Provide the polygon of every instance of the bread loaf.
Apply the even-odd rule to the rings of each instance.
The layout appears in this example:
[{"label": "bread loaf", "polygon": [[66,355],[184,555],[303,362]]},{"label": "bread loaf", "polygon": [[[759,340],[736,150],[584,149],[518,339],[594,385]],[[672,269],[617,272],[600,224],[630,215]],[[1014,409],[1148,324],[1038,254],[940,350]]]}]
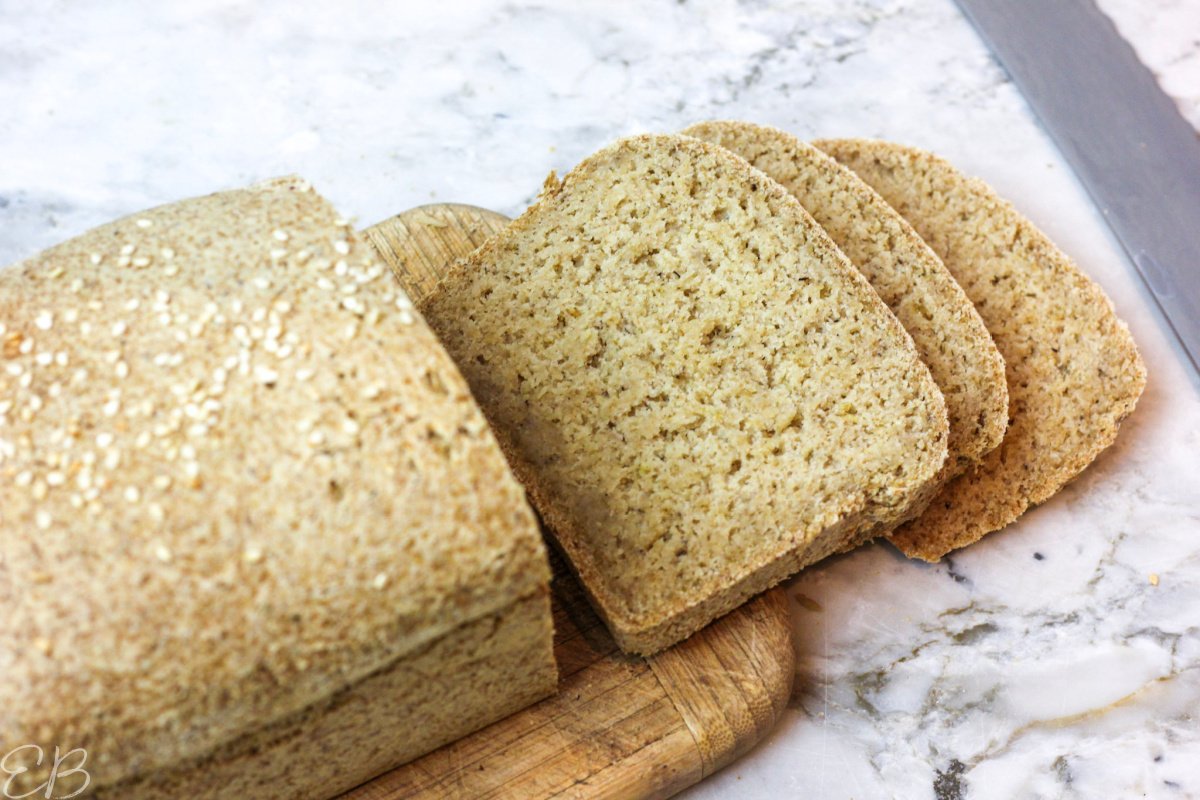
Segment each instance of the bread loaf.
[{"label": "bread loaf", "polygon": [[[86,749],[90,790],[111,798],[220,797],[325,798],[543,697],[554,688],[546,557],[532,512],[458,372],[372,251],[304,181],[282,179],[148,211],[92,231],[0,273],[0,605],[0,752],[29,744]],[[37,786],[45,775],[21,775]]]},{"label": "bread loaf", "polygon": [[1089,464],[1115,438],[1119,423],[1133,410],[1145,384],[1145,368],[1127,326],[1116,317],[1110,300],[1040,231],[981,181],[964,176],[945,160],[911,147],[866,140],[825,140],[815,145],[855,171],[907,220],[940,257],[977,308],[1007,364],[1010,423],[1003,442],[976,468],[946,486],[922,516],[894,532],[890,539],[908,555],[934,560],[1012,522],[1032,504],[1044,502]]},{"label": "bread loaf", "polygon": [[559,183],[552,179],[538,203],[447,274],[421,308],[463,371],[518,473],[622,649],[648,654],[668,646],[795,571],[847,545],[871,525],[900,517],[928,491],[946,456],[945,404],[905,331],[825,234],[778,184],[721,148],[684,136],[641,136],[619,141],[587,159]]}]

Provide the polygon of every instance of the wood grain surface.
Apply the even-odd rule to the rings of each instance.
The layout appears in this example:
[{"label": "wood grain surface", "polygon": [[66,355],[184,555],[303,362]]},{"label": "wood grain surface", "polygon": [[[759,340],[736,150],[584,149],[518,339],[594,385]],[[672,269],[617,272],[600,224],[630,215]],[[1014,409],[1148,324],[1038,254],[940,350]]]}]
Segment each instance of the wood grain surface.
[{"label": "wood grain surface", "polygon": [[[647,659],[621,653],[560,556],[552,555],[555,652],[560,672],[557,694],[515,715],[398,768],[343,796],[343,800],[480,800],[564,798],[579,800],[638,800],[669,797],[736,759],[768,733],[786,707],[795,670],[787,599],[780,588],[766,593],[672,648]],[[413,209],[365,231],[415,302],[425,295],[452,260],[469,252],[508,221],[500,214],[468,206],[441,204]]]}]

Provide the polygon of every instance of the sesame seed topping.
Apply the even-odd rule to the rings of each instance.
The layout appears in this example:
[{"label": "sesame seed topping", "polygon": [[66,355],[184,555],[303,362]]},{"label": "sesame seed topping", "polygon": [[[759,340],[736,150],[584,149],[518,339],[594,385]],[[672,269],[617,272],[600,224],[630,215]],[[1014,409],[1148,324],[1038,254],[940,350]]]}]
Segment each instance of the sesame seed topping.
[{"label": "sesame seed topping", "polygon": [[[49,386],[47,391],[50,397],[55,398],[59,397],[62,392],[62,387],[60,383],[55,382]],[[1,410],[0,413],[4,413]]]},{"label": "sesame seed topping", "polygon": [[20,376],[18,380],[18,385],[23,388],[29,388],[32,383],[32,372],[26,372]]},{"label": "sesame seed topping", "polygon": [[76,278],[72,283],[70,288],[73,293],[79,293],[83,289],[84,285],[84,281],[80,278]]},{"label": "sesame seed topping", "polygon": [[35,325],[42,330],[50,330],[53,325],[53,317],[50,311],[41,311],[35,319]]},{"label": "sesame seed topping", "polygon": [[197,454],[193,445],[189,444],[184,444],[180,449],[180,454],[185,460],[192,461],[196,459]]},{"label": "sesame seed topping", "polygon": [[130,311],[134,311],[138,309],[140,305],[140,300],[137,298],[132,298],[126,303],[125,308]]},{"label": "sesame seed topping", "polygon": [[346,276],[348,272],[348,267],[345,261],[341,260],[342,261],[338,261],[334,268],[335,274],[340,277]]},{"label": "sesame seed topping", "polygon": [[281,248],[272,248],[270,251],[270,257],[274,260],[279,260],[283,258],[287,255],[288,250]]},{"label": "sesame seed topping", "polygon": [[280,229],[275,229],[272,234],[275,239],[282,242],[289,240],[289,235],[287,232]]},{"label": "sesame seed topping", "polygon": [[124,256],[131,255],[134,251],[136,247],[132,244],[124,244],[120,249],[120,254]]},{"label": "sesame seed topping", "polygon": [[317,280],[317,287],[325,291],[333,291],[335,288],[335,284],[329,279],[323,277]]},{"label": "sesame seed topping", "polygon": [[379,397],[382,392],[382,388],[378,384],[373,384],[364,389],[363,396],[369,400],[373,400]]},{"label": "sesame seed topping", "polygon": [[153,502],[148,505],[148,512],[152,519],[158,522],[165,520],[165,513],[163,507],[158,503]]},{"label": "sesame seed topping", "polygon": [[60,472],[54,471],[47,474],[46,479],[47,484],[52,487],[62,486],[65,482],[65,476]]},{"label": "sesame seed topping", "polygon": [[27,338],[22,341],[18,348],[19,354],[27,355],[32,352],[34,345],[34,340],[31,338]]},{"label": "sesame seed topping", "polygon": [[156,545],[155,552],[155,556],[159,561],[166,562],[170,562],[173,557],[171,550],[164,545]]},{"label": "sesame seed topping", "polygon": [[35,500],[39,502],[45,499],[48,494],[48,487],[46,483],[38,479],[33,485],[32,494]]},{"label": "sesame seed topping", "polygon": [[334,220],[334,225],[338,227],[348,227],[350,224],[350,220],[343,217],[339,217]]},{"label": "sesame seed topping", "polygon": [[160,475],[154,479],[153,484],[156,489],[162,491],[169,489],[172,483],[171,477],[166,475]]},{"label": "sesame seed topping", "polygon": [[280,359],[286,359],[292,354],[293,350],[292,346],[290,344],[280,347],[276,353],[276,356]]},{"label": "sesame seed topping", "polygon": [[12,376],[20,376],[24,370],[23,366],[20,363],[12,362],[7,364],[5,368],[7,373]]},{"label": "sesame seed topping", "polygon": [[297,371],[295,376],[298,381],[305,382],[311,379],[315,373],[313,369],[304,368]]},{"label": "sesame seed topping", "polygon": [[141,496],[140,490],[135,486],[129,486],[124,491],[124,498],[131,503],[135,503],[139,501]]},{"label": "sesame seed topping", "polygon": [[[53,519],[49,512],[42,510],[38,510],[35,515],[35,523],[38,528],[42,530],[47,530],[53,525]],[[44,642],[46,640],[39,640]]]},{"label": "sesame seed topping", "polygon": [[184,464],[184,471],[188,478],[194,480],[199,474],[199,465],[193,461],[189,461]]},{"label": "sesame seed topping", "polygon": [[69,361],[69,356],[67,352],[63,351],[59,351],[59,352],[55,354],[55,363],[60,366],[64,367],[68,365]]},{"label": "sesame seed topping", "polygon": [[22,488],[27,487],[33,482],[33,474],[28,470],[24,470],[17,474],[14,480],[15,485]]},{"label": "sesame seed topping", "polygon": [[130,370],[128,364],[124,361],[120,361],[116,364],[115,372],[118,378],[121,379],[127,378]]},{"label": "sesame seed topping", "polygon": [[54,357],[52,353],[48,352],[37,353],[35,360],[39,366],[48,366],[53,363]]},{"label": "sesame seed topping", "polygon": [[258,288],[263,290],[267,289],[271,286],[271,282],[267,277],[259,277],[254,279],[253,284]]},{"label": "sesame seed topping", "polygon": [[374,578],[372,583],[375,589],[380,590],[386,587],[389,579],[387,573],[380,573]]},{"label": "sesame seed topping", "polygon": [[334,243],[334,250],[340,254],[345,255],[350,252],[350,246],[348,242],[344,240],[340,240]]},{"label": "sesame seed topping", "polygon": [[172,277],[178,274],[180,270],[178,266],[174,264],[170,264],[164,268],[163,273],[168,277]]},{"label": "sesame seed topping", "polygon": [[161,256],[165,259],[169,260],[175,257],[175,252],[172,248],[168,247],[163,247],[160,251]]},{"label": "sesame seed topping", "polygon": [[80,324],[80,332],[84,337],[88,337],[92,332],[93,328],[90,322],[85,321]]},{"label": "sesame seed topping", "polygon": [[92,253],[89,258],[92,265],[99,265],[103,258],[101,254],[97,253]]},{"label": "sesame seed topping", "polygon": [[27,402],[27,406],[33,413],[41,410],[43,406],[43,399],[37,394],[30,396]]},{"label": "sesame seed topping", "polygon": [[95,442],[98,448],[106,449],[112,445],[114,441],[114,436],[110,433],[105,432],[97,435],[95,439]]},{"label": "sesame seed topping", "polygon": [[270,385],[275,383],[279,380],[279,375],[278,371],[262,366],[256,366],[254,372],[256,380],[261,383]]},{"label": "sesame seed topping", "polygon": [[360,425],[354,420],[348,419],[343,422],[343,431],[350,435],[357,435],[360,431]]},{"label": "sesame seed topping", "polygon": [[320,431],[314,431],[308,436],[308,441],[311,445],[316,446],[321,445],[325,439],[324,434]]},{"label": "sesame seed topping", "polygon": [[148,228],[154,223],[149,219],[143,218],[136,221],[137,226],[141,228]]},{"label": "sesame seed topping", "polygon": [[148,431],[142,431],[135,440],[135,446],[140,449],[143,449],[149,445],[152,440],[152,434]]},{"label": "sesame seed topping", "polygon": [[264,553],[261,547],[257,545],[252,544],[247,546],[243,552],[243,560],[252,564],[259,563],[263,558]]},{"label": "sesame seed topping", "polygon": [[407,311],[401,311],[398,315],[398,319],[400,323],[405,325],[409,325],[414,323],[415,319],[412,314]]},{"label": "sesame seed topping", "polygon": [[143,256],[144,257],[136,257],[132,259],[132,265],[136,267],[146,267],[151,263],[151,259]]},{"label": "sesame seed topping", "polygon": [[119,467],[121,460],[121,454],[119,450],[113,449],[107,452],[105,457],[104,464],[105,469],[112,471]]},{"label": "sesame seed topping", "polygon": [[13,407],[13,402],[10,400],[0,401],[0,416],[6,415]]}]

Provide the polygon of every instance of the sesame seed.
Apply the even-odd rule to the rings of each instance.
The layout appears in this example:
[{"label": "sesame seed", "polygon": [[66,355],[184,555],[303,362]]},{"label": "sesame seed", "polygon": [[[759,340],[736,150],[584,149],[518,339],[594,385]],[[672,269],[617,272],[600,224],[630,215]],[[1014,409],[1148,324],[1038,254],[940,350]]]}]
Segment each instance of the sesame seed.
[{"label": "sesame seed", "polygon": [[77,509],[81,509],[84,505],[84,501],[83,497],[78,494],[72,493],[69,498],[69,501],[72,506]]},{"label": "sesame seed", "polygon": [[80,324],[80,332],[84,337],[88,337],[92,332],[93,328],[91,323],[85,321]]},{"label": "sesame seed", "polygon": [[153,486],[160,491],[164,491],[170,488],[172,480],[168,475],[160,475],[155,478],[153,482]]},{"label": "sesame seed", "polygon": [[409,325],[414,323],[415,319],[412,314],[407,311],[401,311],[398,315],[398,319],[400,323],[405,325]]},{"label": "sesame seed", "polygon": [[125,244],[120,249],[120,254],[126,256],[131,255],[134,251],[136,247],[132,244]]},{"label": "sesame seed", "polygon": [[410,310],[414,308],[413,303],[406,293],[400,292],[397,296],[395,301],[396,307],[400,310]]},{"label": "sesame seed", "polygon": [[26,372],[20,376],[18,380],[18,385],[23,388],[29,388],[32,383],[32,372]]},{"label": "sesame seed", "polygon": [[118,378],[123,379],[128,377],[130,369],[128,365],[124,360],[117,363],[115,371]]},{"label": "sesame seed", "polygon": [[13,401],[9,400],[0,401],[0,416],[6,415],[13,407]]},{"label": "sesame seed", "polygon": [[96,436],[95,442],[97,446],[102,449],[106,449],[112,445],[114,441],[114,436],[110,433],[101,433]]},{"label": "sesame seed", "polygon": [[160,251],[161,256],[165,259],[170,260],[175,256],[175,252],[172,248],[168,247],[163,247]]},{"label": "sesame seed", "polygon": [[265,277],[259,277],[254,279],[253,284],[258,288],[263,290],[268,289],[271,285],[270,280]]},{"label": "sesame seed", "polygon": [[43,401],[41,397],[35,394],[28,398],[27,405],[30,410],[35,413],[41,410],[43,406]]},{"label": "sesame seed", "polygon": [[358,423],[352,419],[348,419],[343,422],[343,431],[349,435],[357,435],[360,431],[360,427]]},{"label": "sesame seed", "polygon": [[24,370],[23,366],[19,363],[11,362],[5,368],[7,373],[12,376],[20,376]]},{"label": "sesame seed", "polygon": [[104,464],[105,469],[112,471],[119,467],[121,460],[121,454],[119,450],[114,449],[107,452],[105,457]]},{"label": "sesame seed", "polygon": [[125,308],[130,311],[134,311],[138,309],[140,305],[140,300],[137,298],[132,298],[126,303]]},{"label": "sesame seed", "polygon": [[32,352],[34,345],[34,341],[31,337],[22,341],[18,348],[18,352],[24,355],[27,355]]},{"label": "sesame seed", "polygon": [[188,342],[188,332],[183,330],[179,330],[174,333],[174,338],[177,342],[182,344]]},{"label": "sesame seed", "polygon": [[46,352],[36,354],[35,361],[39,366],[48,366],[52,364],[54,357],[52,353]]},{"label": "sesame seed", "polygon": [[310,380],[315,374],[314,370],[306,368],[296,371],[296,380],[303,382]]},{"label": "sesame seed", "polygon": [[344,240],[340,240],[334,243],[334,250],[340,254],[345,255],[350,252],[350,244]]},{"label": "sesame seed", "polygon": [[196,460],[197,454],[193,445],[189,444],[184,444],[180,449],[180,454],[185,460],[192,461]]},{"label": "sesame seed", "polygon": [[336,264],[334,268],[335,274],[340,277],[346,276],[348,272],[348,266],[344,260],[339,260]]},{"label": "sesame seed", "polygon": [[355,294],[358,288],[357,284],[353,283],[349,283],[344,285],[343,285],[341,290],[343,294],[350,295]]},{"label": "sesame seed", "polygon": [[334,220],[334,225],[338,227],[346,227],[350,225],[350,219],[339,217]]},{"label": "sesame seed", "polygon": [[84,281],[80,278],[76,278],[72,283],[70,288],[72,292],[77,294],[83,289],[84,285]]},{"label": "sesame seed", "polygon": [[99,265],[102,261],[103,258],[101,254],[97,253],[92,253],[89,258],[92,265]]},{"label": "sesame seed", "polygon": [[163,507],[158,503],[153,502],[148,505],[147,509],[150,516],[155,522],[162,522],[165,518],[165,513]]},{"label": "sesame seed", "polygon": [[143,449],[149,445],[152,440],[152,434],[148,431],[142,431],[135,440],[135,446],[140,449]]},{"label": "sesame seed", "polygon": [[162,544],[156,546],[155,551],[155,556],[159,561],[166,562],[170,562],[173,558],[171,550]]},{"label": "sesame seed", "polygon": [[279,349],[279,344],[276,339],[268,338],[264,343],[264,348],[267,352],[274,353]]},{"label": "sesame seed", "polygon": [[363,393],[364,397],[369,400],[373,400],[379,397],[382,392],[382,388],[378,384],[373,384],[366,388]]},{"label": "sesame seed", "polygon": [[39,502],[45,499],[48,494],[48,487],[46,483],[40,480],[34,482],[32,489],[32,494],[34,499]]},{"label": "sesame seed", "polygon": [[105,416],[115,416],[118,412],[120,408],[120,401],[115,399],[109,401],[104,405],[102,410]]},{"label": "sesame seed", "polygon": [[347,340],[355,338],[358,332],[358,328],[357,324],[352,323],[345,328],[344,335]]},{"label": "sesame seed", "polygon": [[335,288],[335,284],[329,279],[323,277],[317,280],[317,287],[325,291],[333,291]]},{"label": "sesame seed", "polygon": [[251,544],[247,546],[243,553],[243,560],[252,564],[260,562],[263,558],[263,551],[260,546]]},{"label": "sesame seed", "polygon": [[278,381],[279,373],[275,370],[261,366],[257,366],[254,371],[256,380],[264,384],[273,384]]},{"label": "sesame seed", "polygon": [[283,258],[287,255],[288,251],[282,248],[272,248],[269,253],[271,258],[274,260],[279,260]]},{"label": "sesame seed", "polygon": [[129,486],[124,491],[124,498],[131,503],[135,503],[139,501],[141,496],[140,491],[137,486]]},{"label": "sesame seed", "polygon": [[132,265],[136,267],[146,267],[151,263],[151,259],[147,257],[136,257],[132,259]]},{"label": "sesame seed", "polygon": [[18,487],[24,488],[29,486],[33,480],[33,474],[28,470],[24,470],[18,473],[14,479],[14,484]]},{"label": "sesame seed", "polygon": [[141,228],[149,228],[153,224],[151,219],[142,218],[136,221],[137,226]]},{"label": "sesame seed", "polygon": [[263,307],[259,307],[251,314],[251,321],[255,323],[262,323],[267,317],[267,309]]},{"label": "sesame seed", "polygon": [[60,351],[55,354],[55,363],[60,366],[64,367],[68,366],[69,360],[69,356],[67,352],[63,351]]},{"label": "sesame seed", "polygon": [[[62,388],[61,384],[56,382],[50,385],[47,391],[50,397],[55,398],[59,397],[62,392]],[[0,404],[1,407],[4,404]],[[0,413],[4,413],[1,410]]]},{"label": "sesame seed", "polygon": [[314,431],[308,436],[308,441],[312,446],[317,446],[323,443],[325,438],[323,433],[320,431]]},{"label": "sesame seed", "polygon": [[65,482],[65,476],[60,472],[54,471],[47,474],[46,479],[47,484],[51,487],[55,487],[63,485]]},{"label": "sesame seed", "polygon": [[100,495],[100,489],[93,487],[84,492],[83,498],[88,502],[94,502]]},{"label": "sesame seed", "polygon": [[387,573],[379,573],[373,580],[374,589],[381,590],[386,587],[389,579]]},{"label": "sesame seed", "polygon": [[[38,528],[42,530],[47,530],[53,525],[53,519],[49,512],[40,509],[35,515],[35,523]],[[41,643],[47,640],[41,639]]]},{"label": "sesame seed", "polygon": [[180,270],[177,264],[170,264],[164,268],[163,273],[168,277],[172,277],[178,274]]},{"label": "sesame seed", "polygon": [[184,464],[184,471],[188,478],[195,479],[199,473],[199,465],[193,461],[189,461]]},{"label": "sesame seed", "polygon": [[355,314],[362,315],[365,310],[363,303],[355,297],[344,297],[341,302],[341,306],[345,309]]},{"label": "sesame seed", "polygon": [[282,360],[288,358],[292,354],[293,350],[292,345],[285,345],[280,347],[276,353],[277,357]]},{"label": "sesame seed", "polygon": [[35,319],[35,325],[42,330],[50,330],[53,325],[53,317],[50,311],[41,311]]},{"label": "sesame seed", "polygon": [[91,451],[86,451],[81,455],[80,459],[83,464],[89,466],[95,463],[96,459],[95,453]]},{"label": "sesame seed", "polygon": [[302,433],[308,433],[313,427],[316,421],[309,419],[301,419],[297,424],[298,431]]}]

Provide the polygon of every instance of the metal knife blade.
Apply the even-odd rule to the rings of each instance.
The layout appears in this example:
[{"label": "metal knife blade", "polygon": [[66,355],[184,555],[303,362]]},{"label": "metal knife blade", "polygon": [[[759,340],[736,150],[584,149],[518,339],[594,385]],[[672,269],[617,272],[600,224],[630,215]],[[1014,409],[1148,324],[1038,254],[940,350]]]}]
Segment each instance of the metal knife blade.
[{"label": "metal knife blade", "polygon": [[1112,23],[1090,0],[955,0],[1008,73],[1091,196],[1156,301],[1199,376],[1200,372],[1200,138]]}]

